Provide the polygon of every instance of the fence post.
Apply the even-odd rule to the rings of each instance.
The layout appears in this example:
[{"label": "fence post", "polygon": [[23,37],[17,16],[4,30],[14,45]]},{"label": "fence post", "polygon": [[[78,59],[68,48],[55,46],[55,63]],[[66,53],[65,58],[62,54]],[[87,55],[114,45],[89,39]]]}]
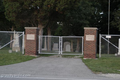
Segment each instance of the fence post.
[{"label": "fence post", "polygon": [[61,56],[63,54],[63,50],[62,45],[63,47],[62,43],[63,45],[63,37],[61,37]]},{"label": "fence post", "polygon": [[101,34],[99,34],[99,58],[101,58]]},{"label": "fence post", "polygon": [[24,36],[24,31],[23,34],[23,38],[22,43],[23,41],[22,48],[22,54],[24,54],[24,39],[25,41]]},{"label": "fence post", "polygon": [[61,37],[59,35],[59,55],[61,52]]},{"label": "fence post", "polygon": [[83,54],[83,49],[84,43],[83,45],[84,41],[84,38],[82,36],[82,56]]},{"label": "fence post", "polygon": [[40,41],[40,37],[42,36],[38,36],[38,46],[39,50],[38,48],[39,52],[38,51],[39,55],[41,52],[40,47],[41,49],[40,44],[41,46]]},{"label": "fence post", "polygon": [[38,28],[36,27],[25,27],[25,33],[26,31],[25,36],[25,55],[37,55],[38,53]]},{"label": "fence post", "polygon": [[97,49],[96,44],[97,46],[97,28],[87,27],[85,27],[84,30],[85,30],[84,33],[84,58],[96,58],[96,53]]}]

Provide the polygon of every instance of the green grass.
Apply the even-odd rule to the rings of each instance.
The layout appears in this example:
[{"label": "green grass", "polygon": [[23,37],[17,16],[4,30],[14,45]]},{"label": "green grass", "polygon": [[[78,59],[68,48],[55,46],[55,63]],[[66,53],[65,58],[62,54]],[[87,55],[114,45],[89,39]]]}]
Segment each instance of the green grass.
[{"label": "green grass", "polygon": [[4,65],[8,65],[18,63],[23,62],[34,59],[36,57],[30,56],[26,56],[19,53],[0,53],[0,66]]},{"label": "green grass", "polygon": [[116,57],[115,54],[101,54],[102,59],[103,58],[110,57]]},{"label": "green grass", "polygon": [[120,74],[120,57],[107,57],[105,58],[91,59],[83,59],[83,61],[88,67],[89,68],[94,72],[97,73],[101,72],[104,73],[115,73]]},{"label": "green grass", "polygon": [[[9,50],[12,50],[12,48],[6,47],[2,49],[0,49],[0,53],[4,53],[2,54],[6,53],[9,53]],[[13,51],[11,52],[14,53],[18,53],[22,54],[22,52],[20,51],[17,52]]]}]

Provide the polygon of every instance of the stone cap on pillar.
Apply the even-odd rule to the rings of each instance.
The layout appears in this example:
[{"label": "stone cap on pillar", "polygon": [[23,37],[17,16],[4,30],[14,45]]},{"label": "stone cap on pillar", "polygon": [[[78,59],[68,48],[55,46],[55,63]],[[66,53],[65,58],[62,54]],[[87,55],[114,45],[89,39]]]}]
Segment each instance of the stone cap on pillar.
[{"label": "stone cap on pillar", "polygon": [[93,27],[84,27],[84,29],[96,29],[97,30],[99,28]]},{"label": "stone cap on pillar", "polygon": [[40,29],[37,27],[25,27],[25,29]]}]

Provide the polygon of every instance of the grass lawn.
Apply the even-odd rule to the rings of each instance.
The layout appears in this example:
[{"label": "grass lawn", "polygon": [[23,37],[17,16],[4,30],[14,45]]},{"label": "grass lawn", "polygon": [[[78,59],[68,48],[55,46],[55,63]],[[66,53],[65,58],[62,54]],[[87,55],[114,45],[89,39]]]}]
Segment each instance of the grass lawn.
[{"label": "grass lawn", "polygon": [[115,73],[120,74],[120,57],[105,57],[107,58],[103,57],[105,58],[91,59],[83,59],[83,61],[88,67],[89,68],[94,72],[97,73],[101,72],[104,73]]},{"label": "grass lawn", "polygon": [[22,62],[34,59],[36,57],[30,56],[26,56],[19,53],[0,53],[0,66],[5,65],[13,64]]}]

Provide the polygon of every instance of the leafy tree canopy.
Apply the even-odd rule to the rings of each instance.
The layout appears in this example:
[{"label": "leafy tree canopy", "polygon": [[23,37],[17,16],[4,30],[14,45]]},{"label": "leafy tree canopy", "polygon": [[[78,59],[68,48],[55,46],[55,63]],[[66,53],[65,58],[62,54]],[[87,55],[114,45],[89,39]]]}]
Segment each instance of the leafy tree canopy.
[{"label": "leafy tree canopy", "polygon": [[[2,13],[0,16],[1,17],[7,16],[5,17],[10,21],[15,24],[16,28],[20,27],[29,26],[37,26],[41,28],[41,29],[45,27],[51,29],[54,36],[54,34],[58,34],[59,33],[62,35],[82,35],[83,33],[83,27],[88,26],[98,27],[101,34],[102,33],[107,33],[108,19],[108,1],[106,0],[66,0],[3,0],[4,6],[3,5],[0,5],[0,14],[2,11]],[[111,0],[111,20],[110,33],[115,33],[119,30],[118,29],[120,25],[119,19],[120,15],[119,16],[120,10],[119,12],[120,7],[119,5],[120,1],[118,0]],[[63,25],[58,25],[57,22],[63,23],[61,24]],[[4,22],[1,22],[0,25]],[[3,13],[4,13],[5,10],[5,15]],[[2,8],[6,7],[5,8],[5,9]],[[0,3],[1,4],[1,1]]]},{"label": "leafy tree canopy", "polygon": [[0,0],[0,30],[10,30],[11,29],[10,25],[11,27],[11,22],[8,21],[5,17],[4,13],[5,9],[3,3],[3,2],[4,1]]}]

